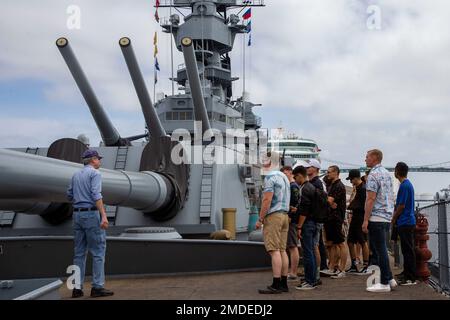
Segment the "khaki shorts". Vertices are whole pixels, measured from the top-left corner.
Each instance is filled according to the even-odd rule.
[[[276,212],[272,213],[265,217],[263,230],[264,242],[265,247],[268,252],[273,251],[286,251],[287,238],[289,229],[289,223],[288,214],[281,212]]]

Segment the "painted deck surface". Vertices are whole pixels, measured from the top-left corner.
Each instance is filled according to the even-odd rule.
[[[105,287],[115,292],[114,296],[100,299],[133,299],[170,300],[174,299],[185,300],[304,300],[354,299],[371,300],[450,300],[446,297],[438,293],[431,287],[423,282],[413,286],[399,286],[389,293],[370,293],[365,290],[366,286],[367,276],[348,275],[341,279],[334,279],[322,277],[323,284],[316,289],[308,291],[299,291],[294,288],[299,282],[289,282],[290,293],[271,295],[262,295],[258,293],[258,288],[263,288],[271,283],[271,271],[254,271],[250,272],[227,273],[203,275],[175,276],[117,279],[107,279]],[[63,299],[70,299],[71,293],[64,285],[60,290]],[[90,299],[90,283],[85,283],[85,295],[82,299]],[[393,269],[394,274],[400,273],[399,269]]]

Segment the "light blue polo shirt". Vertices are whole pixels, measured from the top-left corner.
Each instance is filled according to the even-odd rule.
[[[264,188],[263,192],[273,192],[273,196],[268,214],[281,211],[285,212],[289,212],[290,196],[290,184],[285,174],[279,171],[274,170],[267,174],[264,180]]]
[[[67,196],[70,201],[72,201],[74,208],[90,208],[96,206],[95,202],[102,199],[102,195],[101,176],[100,172],[94,168],[90,165],[86,165],[82,170],[78,172],[73,175],[72,179],[67,191]]]

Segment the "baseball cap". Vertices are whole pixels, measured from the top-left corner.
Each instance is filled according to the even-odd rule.
[[[297,160],[293,166],[292,165],[293,169],[294,169],[299,166],[302,166],[306,168],[309,166],[309,163],[305,162],[307,161],[301,160]]]
[[[84,151],[82,157],[84,159],[95,157],[99,158],[97,159],[101,159],[104,158],[100,156],[96,150],[88,149],[89,150]]]
[[[306,168],[311,167],[318,168],[316,169],[321,169],[321,165],[319,161],[315,159],[311,159],[307,161],[307,165],[305,166]]]
[[[360,171],[356,169],[353,169],[349,171],[349,174],[347,178],[346,179],[346,180],[350,180],[354,178],[360,178],[361,176]]]

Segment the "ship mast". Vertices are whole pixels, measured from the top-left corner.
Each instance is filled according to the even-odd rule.
[[[182,51],[181,41],[185,36],[192,39],[198,71],[201,82],[201,89],[211,122],[218,125],[214,128],[223,129],[229,128],[256,129],[260,127],[260,118],[249,111],[256,105],[247,100],[245,96],[245,69],[243,73],[244,88],[241,97],[236,101],[232,101],[233,93],[233,82],[240,78],[232,77],[230,53],[234,46],[236,35],[241,34],[246,35],[247,27],[239,15],[241,11],[249,7],[264,7],[264,1],[260,0],[249,1],[239,0],[168,0],[160,2],[158,8],[169,8],[170,18],[162,20],[161,25],[163,32],[171,34],[173,38],[173,42],[178,51]],[[176,110],[178,105],[183,104],[185,110],[192,109],[192,102],[188,100],[183,103],[178,100],[184,98],[183,94],[175,96],[174,89],[172,89],[172,95],[158,102],[157,107],[159,115],[169,120],[168,126],[175,125],[174,120],[187,120],[192,116],[182,113],[182,119],[178,115]],[[177,83],[187,96],[192,95],[185,65],[180,65],[172,74],[171,81]],[[244,69],[245,67],[245,47],[244,49]],[[180,21],[180,16],[184,16],[183,22]],[[171,112],[175,112],[175,119],[172,116]],[[171,60],[173,66],[173,52]]]
[[[213,64],[222,65],[231,71],[229,52],[233,50],[233,44],[236,34],[242,33],[244,35],[243,40],[243,86],[242,99],[244,105],[246,80],[245,59],[245,43],[246,25],[240,22],[239,14],[245,9],[249,7],[265,7],[264,0],[167,0],[160,2],[159,8],[169,8],[169,12],[170,16],[169,21],[162,21],[161,26],[165,32],[172,34],[177,49],[181,51],[180,41],[182,36],[179,34],[189,35],[193,32],[197,32],[198,37],[193,37],[195,45],[195,49],[198,54],[199,69],[204,89],[210,84],[217,92],[221,84],[225,92],[221,94],[231,100],[231,86],[223,86],[224,79],[209,79],[211,83],[207,82],[208,76],[207,67]],[[211,16],[220,17],[224,24],[229,26],[229,30],[225,33],[219,31],[211,32],[208,28],[215,25],[210,20]],[[174,78],[173,65],[173,49],[171,46],[172,78],[172,84],[175,80],[183,86],[185,82],[184,79]],[[182,14],[185,19],[185,23],[180,26],[180,15],[171,13],[173,9]],[[200,17],[200,23],[188,21],[194,16]],[[225,38],[227,32],[230,37],[232,42],[226,43]],[[236,13],[229,14],[228,10],[241,9]],[[190,14],[184,15],[181,10],[190,10]],[[186,23],[190,26],[184,30],[180,31]],[[231,79],[231,74],[228,78],[232,81],[237,80],[236,78]],[[172,95],[174,95],[174,89],[172,89]]]

